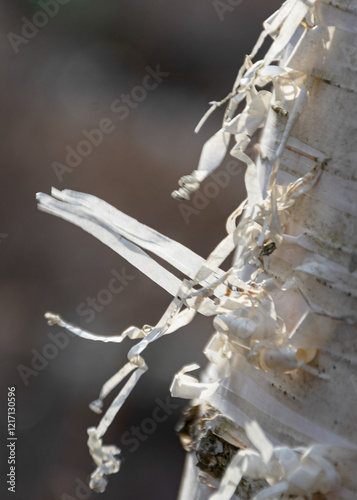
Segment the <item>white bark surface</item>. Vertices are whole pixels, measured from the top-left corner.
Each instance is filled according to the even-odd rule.
[[[130,327],[118,336],[97,335],[70,324],[53,313],[45,314],[50,324],[56,324],[87,340],[121,343],[127,337],[140,340],[128,352],[128,363],[105,384],[90,409],[100,414],[103,399],[131,373],[97,426],[89,428],[88,446],[96,467],[89,484],[97,493],[105,490],[109,475],[120,471],[120,448],[103,443],[105,432],[147,368],[142,354],[148,345],[190,323],[197,312],[214,318],[216,332],[203,351],[210,362],[199,380],[188,374],[200,366],[186,365],[175,377],[170,389],[173,396],[190,399],[198,408],[189,413],[179,435],[189,454],[179,500],[230,500],[237,490],[242,500],[308,499],[349,500],[357,498],[357,348],[356,326],[357,318],[357,175],[355,170],[357,37],[357,0],[287,0],[279,11],[266,20],[263,34],[239,73],[231,94],[220,103],[214,103],[206,116],[223,103],[229,103],[222,128],[204,146],[197,170],[179,180],[180,188],[172,195],[186,200],[217,167],[228,149],[232,134],[237,142],[230,153],[247,165],[246,181],[248,197],[227,220],[227,235],[205,260],[176,242],[147,227],[91,195],[66,190],[37,195],[40,209],[69,221],[87,231],[121,255],[175,297],[155,327]],[[256,162],[244,152],[258,128],[263,128]],[[182,282],[145,251],[161,258],[188,277]],[[263,60],[252,62],[266,35],[274,40]],[[226,272],[219,267],[235,251],[233,266]],[[194,465],[198,456],[203,473]],[[272,92],[262,88],[272,82]],[[245,101],[242,112],[238,106]]]
[[[338,447],[356,447],[357,379],[356,295],[357,241],[357,171],[355,166],[357,121],[356,77],[357,63],[357,1],[325,1],[316,2],[316,28],[303,30],[297,43],[286,52],[280,64],[303,73],[308,95],[307,102],[294,124],[280,162],[276,183],[285,186],[306,174],[314,164],[314,157],[328,157],[317,184],[299,199],[290,211],[289,220],[282,243],[271,255],[264,257],[265,278],[273,277],[282,282],[295,277],[296,285],[284,292],[272,292],[277,314],[284,319],[288,331],[294,333],[290,340],[294,347],[318,349],[312,365],[328,376],[327,380],[299,369],[288,373],[258,370],[248,361],[241,349],[232,349],[231,372],[221,383],[219,388],[208,402],[237,424],[237,438],[250,447],[243,425],[252,419],[256,420],[275,445],[300,446],[309,447],[313,442],[332,446],[336,449],[330,455],[340,476],[341,486],[323,497],[333,500],[357,498],[356,454],[352,452],[347,459],[338,458]],[[273,158],[283,137],[288,118],[270,107],[259,145],[260,152],[256,172],[249,172],[247,183],[259,181],[259,189],[248,186],[250,204],[266,196]],[[292,88],[282,75],[275,87],[272,102],[289,112],[293,109]],[[179,500],[207,498],[207,485],[197,486],[194,492],[194,479],[184,479]],[[240,276],[247,278],[251,271],[245,268]],[[194,461],[192,457],[185,468],[191,467]],[[301,321],[305,312],[310,313]],[[190,481],[190,488],[184,481]]]

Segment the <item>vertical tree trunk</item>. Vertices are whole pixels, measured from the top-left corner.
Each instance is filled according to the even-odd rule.
[[[296,82],[300,92],[304,81],[307,91],[307,99],[294,123],[280,160],[275,184],[285,186],[303,176],[314,166],[317,158],[325,158],[320,177],[314,187],[300,197],[289,211],[288,220],[281,242],[273,253],[262,257],[265,279],[273,278],[280,283],[291,283],[285,290],[271,289],[277,315],[284,320],[291,337],[289,343],[296,348],[318,350],[312,364],[320,372],[320,376],[298,368],[286,374],[275,370],[278,361],[258,360],[260,370],[247,360],[245,352],[239,346],[232,350],[231,372],[220,384],[219,389],[205,401],[236,424],[235,441],[251,449],[244,424],[251,419],[256,420],[274,445],[309,447],[313,442],[332,446],[329,456],[340,477],[340,487],[334,487],[324,498],[339,500],[357,498],[356,457],[354,451],[344,460],[338,447],[357,446],[356,416],[357,412],[356,300],[357,266],[357,171],[355,167],[356,141],[357,0],[320,0],[315,3],[315,27],[309,17],[305,19],[290,43],[285,46],[279,66],[296,70]],[[274,158],[282,141],[297,92],[283,75],[277,79],[266,123],[260,139],[257,168],[246,177],[250,206],[267,197]],[[200,457],[200,442],[198,437],[191,446],[185,469],[180,500],[208,498],[210,491],[206,483],[218,484],[195,466]],[[241,278],[250,279],[254,266],[245,266],[241,273]],[[261,486],[254,488],[254,481],[246,498],[252,498]],[[196,427],[202,428],[202,414],[195,423]]]
[[[120,469],[120,450],[115,446],[103,445],[103,435],[147,367],[141,354],[150,343],[190,322],[197,312],[214,317],[215,334],[204,351],[210,362],[200,382],[185,374],[198,366],[189,365],[176,375],[171,388],[172,395],[194,400],[180,429],[181,439],[189,454],[180,495],[181,500],[204,500],[217,488],[211,500],[228,500],[236,492],[242,500],[288,499],[351,500],[357,498],[357,430],[357,357],[356,353],[357,283],[357,176],[354,164],[356,128],[357,0],[287,0],[279,11],[265,22],[265,32],[275,39],[263,60],[252,65],[247,59],[227,100],[229,104],[222,129],[205,145],[198,168],[189,176],[183,177],[174,196],[187,198],[217,166],[227,150],[229,136],[234,135],[237,142],[231,153],[247,164],[246,180],[248,200],[232,214],[227,223],[228,235],[206,260],[94,197],[83,193],[53,190],[52,197],[38,194],[40,209],[68,220],[100,239],[175,297],[155,327],[130,327],[123,334],[111,337],[92,334],[68,323],[52,313],[46,313],[47,321],[61,326],[86,339],[108,342],[121,342],[127,337],[142,340],[128,351],[129,362],[103,386],[100,396],[90,408],[101,413],[103,399],[131,373],[129,378],[97,426],[89,429],[89,448],[96,465],[89,484],[98,492],[104,491],[108,476]],[[263,126],[256,164],[243,152],[255,130]],[[183,282],[148,255],[145,250],[157,255],[187,276]],[[225,272],[219,267],[233,250],[237,252],[232,268]],[[246,98],[244,111],[235,116],[236,106]],[[257,89],[271,81],[274,93]],[[236,227],[236,219],[243,211],[243,217]],[[253,52],[257,52],[262,37]]]

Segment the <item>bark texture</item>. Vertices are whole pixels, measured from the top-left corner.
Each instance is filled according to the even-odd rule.
[[[60,217],[82,228],[116,251],[174,297],[156,326],[130,327],[117,336],[94,334],[69,323],[54,313],[45,314],[49,323],[58,325],[87,340],[119,343],[128,338],[139,341],[128,352],[128,363],[104,384],[99,396],[89,407],[101,414],[104,400],[117,385],[123,385],[96,427],[88,428],[88,447],[96,466],[89,485],[97,492],[104,492],[110,475],[120,471],[122,450],[103,441],[106,431],[147,368],[142,352],[153,342],[187,325],[199,313],[212,317],[216,332],[203,351],[210,362],[199,381],[186,373],[199,368],[198,364],[187,365],[176,375],[170,389],[173,396],[192,400],[191,407],[178,427],[181,440],[189,455],[179,500],[229,500],[235,494],[242,500],[308,499],[349,500],[357,498],[357,434],[355,422],[357,411],[357,223],[357,176],[354,164],[356,128],[357,0],[288,0],[265,22],[263,35],[240,70],[231,95],[211,108],[229,102],[222,128],[204,146],[197,170],[181,179],[173,197],[186,200],[225,157],[232,134],[236,142],[231,154],[247,164],[246,181],[248,199],[227,219],[227,235],[205,259],[173,240],[144,225],[90,194],[52,189],[52,196],[38,193],[39,209]],[[258,128],[263,128],[255,163],[244,151]],[[274,40],[263,60],[251,62],[267,34]],[[183,281],[158,263],[147,251],[165,261],[187,277]],[[219,267],[234,250],[236,258],[228,272]],[[273,82],[272,93],[263,87]],[[236,114],[242,102],[245,108]]]
[[[280,65],[295,70],[306,86],[307,99],[294,123],[282,155],[275,185],[285,187],[303,176],[314,166],[317,158],[324,158],[321,175],[313,188],[300,196],[289,211],[282,241],[271,254],[262,256],[265,279],[273,278],[280,283],[291,282],[292,286],[271,292],[277,313],[284,321],[290,336],[290,344],[296,348],[317,350],[311,363],[321,376],[299,369],[284,373],[274,370],[274,362],[264,370],[258,369],[249,361],[243,349],[236,345],[232,350],[231,371],[207,402],[236,424],[235,439],[242,443],[242,447],[252,448],[244,428],[247,421],[255,419],[275,446],[308,447],[315,442],[334,448],[329,455],[339,475],[340,484],[325,494],[315,493],[313,498],[336,500],[357,498],[356,453],[352,452],[348,457],[338,451],[342,447],[357,447],[357,354],[356,320],[357,302],[357,171],[355,166],[357,121],[356,77],[357,63],[357,0],[320,0],[315,3],[315,26],[307,18],[297,31],[292,44],[286,47]],[[249,204],[253,205],[266,197],[273,163],[272,159],[283,139],[289,117],[296,102],[295,90],[282,74],[276,83],[266,122],[260,139],[256,170],[250,165],[247,174]],[[179,500],[208,498],[211,491],[207,484],[217,486],[217,482],[194,466],[197,460],[192,449],[185,468]],[[252,276],[252,266],[247,266],[240,274],[245,281]],[[257,491],[253,486],[247,498],[253,498]],[[279,494],[268,498],[285,498]]]

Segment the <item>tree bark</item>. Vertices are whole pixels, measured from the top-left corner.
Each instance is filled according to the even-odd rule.
[[[224,158],[232,134],[237,142],[230,153],[247,164],[246,181],[248,199],[227,220],[227,236],[205,260],[180,244],[147,227],[91,195],[69,191],[52,190],[52,196],[38,194],[39,208],[78,225],[121,255],[175,297],[155,327],[131,327],[115,337],[94,334],[69,323],[53,313],[45,314],[50,324],[56,324],[87,340],[120,343],[127,337],[140,341],[130,349],[127,364],[104,385],[91,409],[100,414],[104,398],[131,374],[97,426],[89,428],[89,450],[97,466],[89,484],[97,493],[105,490],[109,475],[121,469],[120,449],[102,443],[104,434],[147,367],[142,355],[147,345],[191,322],[197,312],[212,317],[216,332],[204,351],[210,361],[199,382],[185,373],[198,368],[197,364],[186,366],[175,377],[171,387],[172,395],[193,400],[178,431],[188,456],[179,500],[204,500],[212,494],[212,500],[228,500],[236,493],[241,500],[301,499],[351,500],[357,498],[357,434],[355,422],[357,411],[357,288],[357,176],[354,164],[356,128],[357,0],[287,0],[278,12],[266,21],[264,35],[270,34],[274,40],[263,60],[252,64],[251,60],[263,42],[263,35],[238,74],[232,93],[210,109],[229,102],[223,126],[204,146],[198,169],[181,179],[174,197],[187,198]],[[264,127],[257,149],[259,155],[255,162],[243,151],[259,127]],[[183,281],[152,258],[147,251],[161,258],[188,277]],[[220,266],[234,250],[235,258],[231,270],[223,271]],[[246,99],[245,109],[236,115],[238,105]],[[273,82],[273,93],[263,89],[269,82]]]
[[[235,439],[244,447],[251,448],[245,429],[246,421],[256,420],[274,445],[310,447],[313,443],[328,445],[337,450],[341,447],[357,447],[356,417],[357,413],[356,299],[357,267],[357,171],[355,167],[356,139],[357,0],[320,0],[315,3],[315,26],[308,17],[298,29],[291,42],[285,46],[279,65],[296,71],[299,93],[304,81],[308,97],[293,125],[281,157],[275,185],[284,187],[302,177],[314,166],[317,158],[324,158],[321,175],[313,188],[302,194],[290,210],[280,245],[269,255],[262,256],[264,280],[271,278],[280,283],[294,283],[289,289],[271,291],[277,314],[284,320],[289,336],[289,345],[299,349],[316,349],[317,353],[311,364],[322,376],[298,369],[285,373],[274,370],[274,366],[258,369],[248,360],[244,349],[237,347],[232,349],[230,374],[221,381],[218,390],[200,405],[207,403],[236,424]],[[273,95],[260,141],[256,171],[250,166],[246,177],[249,205],[253,206],[267,197],[274,158],[281,143],[296,99],[295,91],[282,74],[275,82]],[[218,482],[197,468],[197,439],[187,459],[179,500],[209,498],[208,482],[217,487]],[[330,500],[357,498],[356,456],[353,451],[348,459],[339,458],[338,451],[329,455],[340,477],[340,483],[323,497]],[[239,275],[246,280],[251,278],[254,266],[246,265]],[[246,498],[253,498],[255,493],[253,488]],[[313,498],[323,498],[316,493]]]

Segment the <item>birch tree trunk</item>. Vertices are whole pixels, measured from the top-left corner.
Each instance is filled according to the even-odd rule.
[[[184,367],[175,377],[170,390],[173,396],[193,400],[179,431],[184,448],[189,452],[179,500],[228,500],[236,493],[241,500],[309,499],[348,500],[357,499],[357,357],[356,353],[357,291],[357,177],[354,161],[356,128],[357,0],[288,0],[264,23],[265,30],[238,75],[232,93],[220,103],[213,103],[211,110],[228,101],[223,127],[205,144],[197,170],[180,180],[180,188],[173,196],[185,200],[218,165],[226,154],[232,134],[237,142],[230,153],[247,164],[246,181],[248,198],[227,220],[227,236],[206,259],[88,194],[52,189],[52,197],[39,193],[39,209],[70,221],[101,240],[175,297],[155,327],[130,327],[118,336],[103,336],[80,329],[52,313],[45,314],[50,324],[58,324],[80,337],[94,341],[121,342],[127,337],[140,341],[129,350],[128,363],[105,384],[90,409],[101,414],[105,396],[130,376],[96,427],[88,428],[88,446],[96,466],[89,485],[97,492],[105,491],[108,476],[120,470],[120,448],[103,444],[103,436],[141,376],[148,370],[142,354],[150,343],[190,323],[197,312],[214,317],[215,334],[204,350],[210,362],[199,381],[185,373],[198,368],[197,364]],[[263,127],[255,163],[244,151],[256,129]],[[268,33],[274,40],[263,60],[252,64],[251,60]],[[152,258],[146,250],[159,257],[188,277],[183,281]],[[220,266],[235,251],[233,267],[225,272]],[[246,107],[236,115],[238,107],[245,99]],[[262,88],[272,81],[273,93]]]
[[[356,455],[341,459],[338,447],[357,446],[357,343],[355,321],[356,313],[357,223],[357,171],[355,167],[356,141],[357,0],[321,0],[316,2],[315,27],[306,19],[293,38],[294,45],[286,45],[280,65],[302,73],[307,90],[307,100],[293,126],[280,161],[276,184],[284,186],[305,175],[322,152],[325,159],[321,175],[315,186],[301,197],[291,209],[281,245],[271,254],[263,256],[265,278],[272,277],[282,283],[290,279],[296,282],[291,288],[272,294],[278,316],[284,319],[293,347],[318,350],[312,363],[326,379],[300,369],[286,373],[270,370],[257,370],[239,347],[232,350],[231,371],[221,382],[218,390],[205,402],[236,424],[235,439],[243,447],[251,447],[244,428],[247,421],[256,420],[274,445],[309,447],[313,442],[332,446],[328,455],[338,470],[340,485],[324,496],[316,494],[312,498],[357,499]],[[293,88],[285,84],[283,75],[275,86],[272,102],[260,140],[256,172],[250,171],[246,177],[250,206],[266,196],[273,158],[282,141],[291,107]],[[209,485],[218,486],[209,472],[222,450],[212,442],[203,444],[206,415],[203,410],[205,403],[200,402],[202,413],[193,417],[181,432],[189,450],[179,499],[205,500],[213,491]],[[252,480],[248,489],[237,490],[242,498],[252,498],[261,486]],[[240,275],[246,280],[252,271],[247,265]],[[258,186],[254,188],[253,175],[258,179]],[[211,465],[205,467],[204,454]]]

